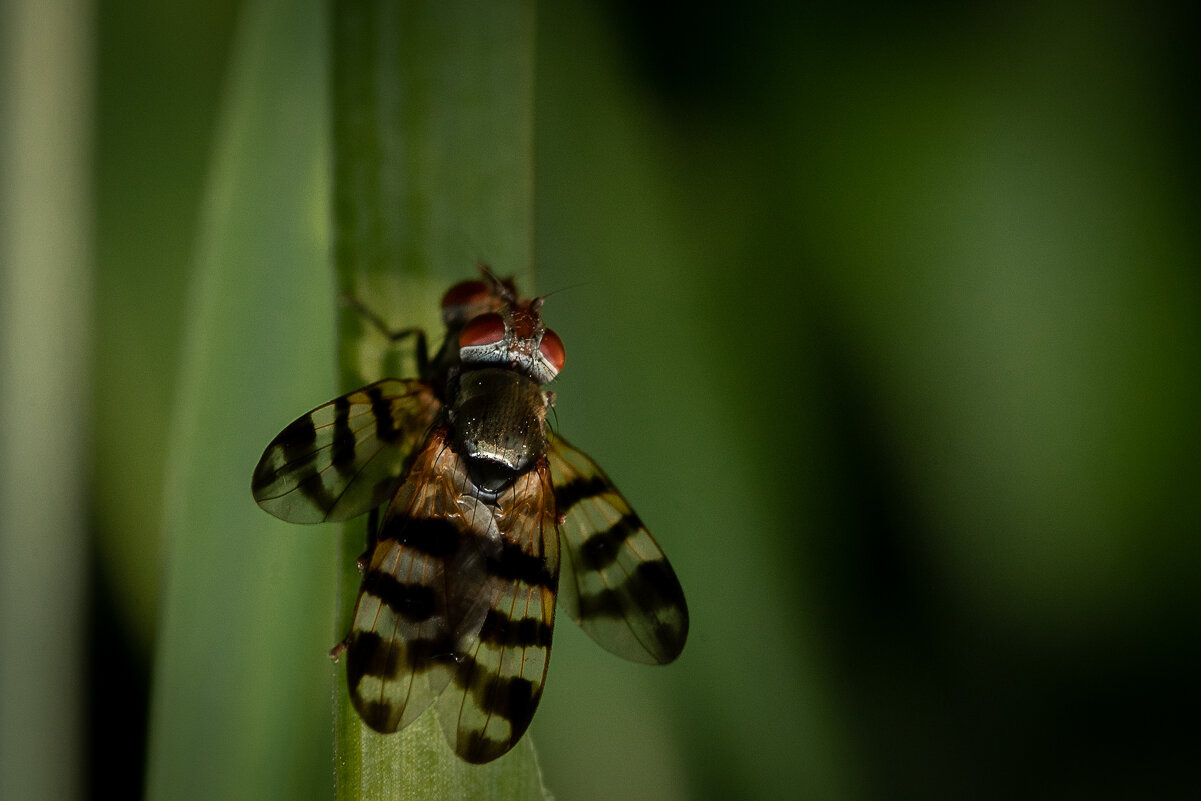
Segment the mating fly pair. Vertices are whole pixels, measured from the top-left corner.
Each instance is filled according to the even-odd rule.
[[[432,360],[426,357],[424,336],[417,334],[419,379],[385,379],[340,397],[295,420],[268,445],[253,475],[252,492],[260,507],[283,520],[300,523],[342,521],[387,505],[369,553],[350,632],[336,650],[345,649],[350,699],[366,724],[378,732],[397,732],[434,704],[451,748],[467,762],[486,763],[506,753],[522,737],[536,709],[546,676],[556,609],[574,619],[600,646],[626,659],[653,664],[673,662],[684,646],[689,622],[682,590],[663,552],[613,484],[590,458],[550,431],[546,416],[554,398],[543,390],[564,365],[564,344],[541,320],[542,299],[520,300],[512,284],[485,271],[485,281],[464,281],[447,292],[441,304],[447,339]]]

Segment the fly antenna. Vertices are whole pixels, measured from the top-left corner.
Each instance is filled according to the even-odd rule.
[[[494,287],[497,295],[501,297],[506,303],[511,304],[516,303],[516,290],[513,278],[503,279],[496,275],[488,264],[478,260],[477,268]]]
[[[591,284],[591,281],[578,282],[578,283],[559,288],[546,293],[540,296],[540,300],[544,300],[552,296],[569,290],[573,290]]]

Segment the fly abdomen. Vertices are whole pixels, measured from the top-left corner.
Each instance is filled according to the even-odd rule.
[[[469,457],[466,461],[470,480],[474,486],[486,495],[480,497],[496,496],[513,484],[520,473],[507,465],[489,458],[475,457]]]

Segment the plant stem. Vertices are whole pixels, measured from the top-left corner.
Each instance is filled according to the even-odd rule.
[[[463,2],[425,3],[334,0],[330,13],[335,280],[340,294],[360,299],[393,328],[423,326],[437,345],[440,294],[454,281],[471,276],[478,261],[490,262],[501,274],[517,274],[521,285],[529,287],[533,255],[533,121],[534,7],[531,1],[486,4]],[[526,798],[542,796],[540,773],[528,737],[511,753],[487,766],[475,767],[457,759],[445,741],[431,712],[395,735],[379,735],[364,727],[351,705],[341,677],[336,698],[337,798]],[[342,312],[339,328],[339,378],[344,392],[387,375],[413,376],[412,353],[404,354],[401,368],[387,364],[393,346],[349,306]],[[347,632],[359,582],[354,560],[363,548],[364,528],[357,521],[344,527],[337,637]]]

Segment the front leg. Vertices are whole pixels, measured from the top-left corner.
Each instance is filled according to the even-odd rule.
[[[393,344],[410,337],[415,337],[415,356],[419,376],[427,376],[429,369],[429,358],[427,338],[424,330],[418,327],[409,327],[397,329],[391,329],[383,319],[364,303],[354,296],[342,295],[342,302],[352,307],[376,329]]]

